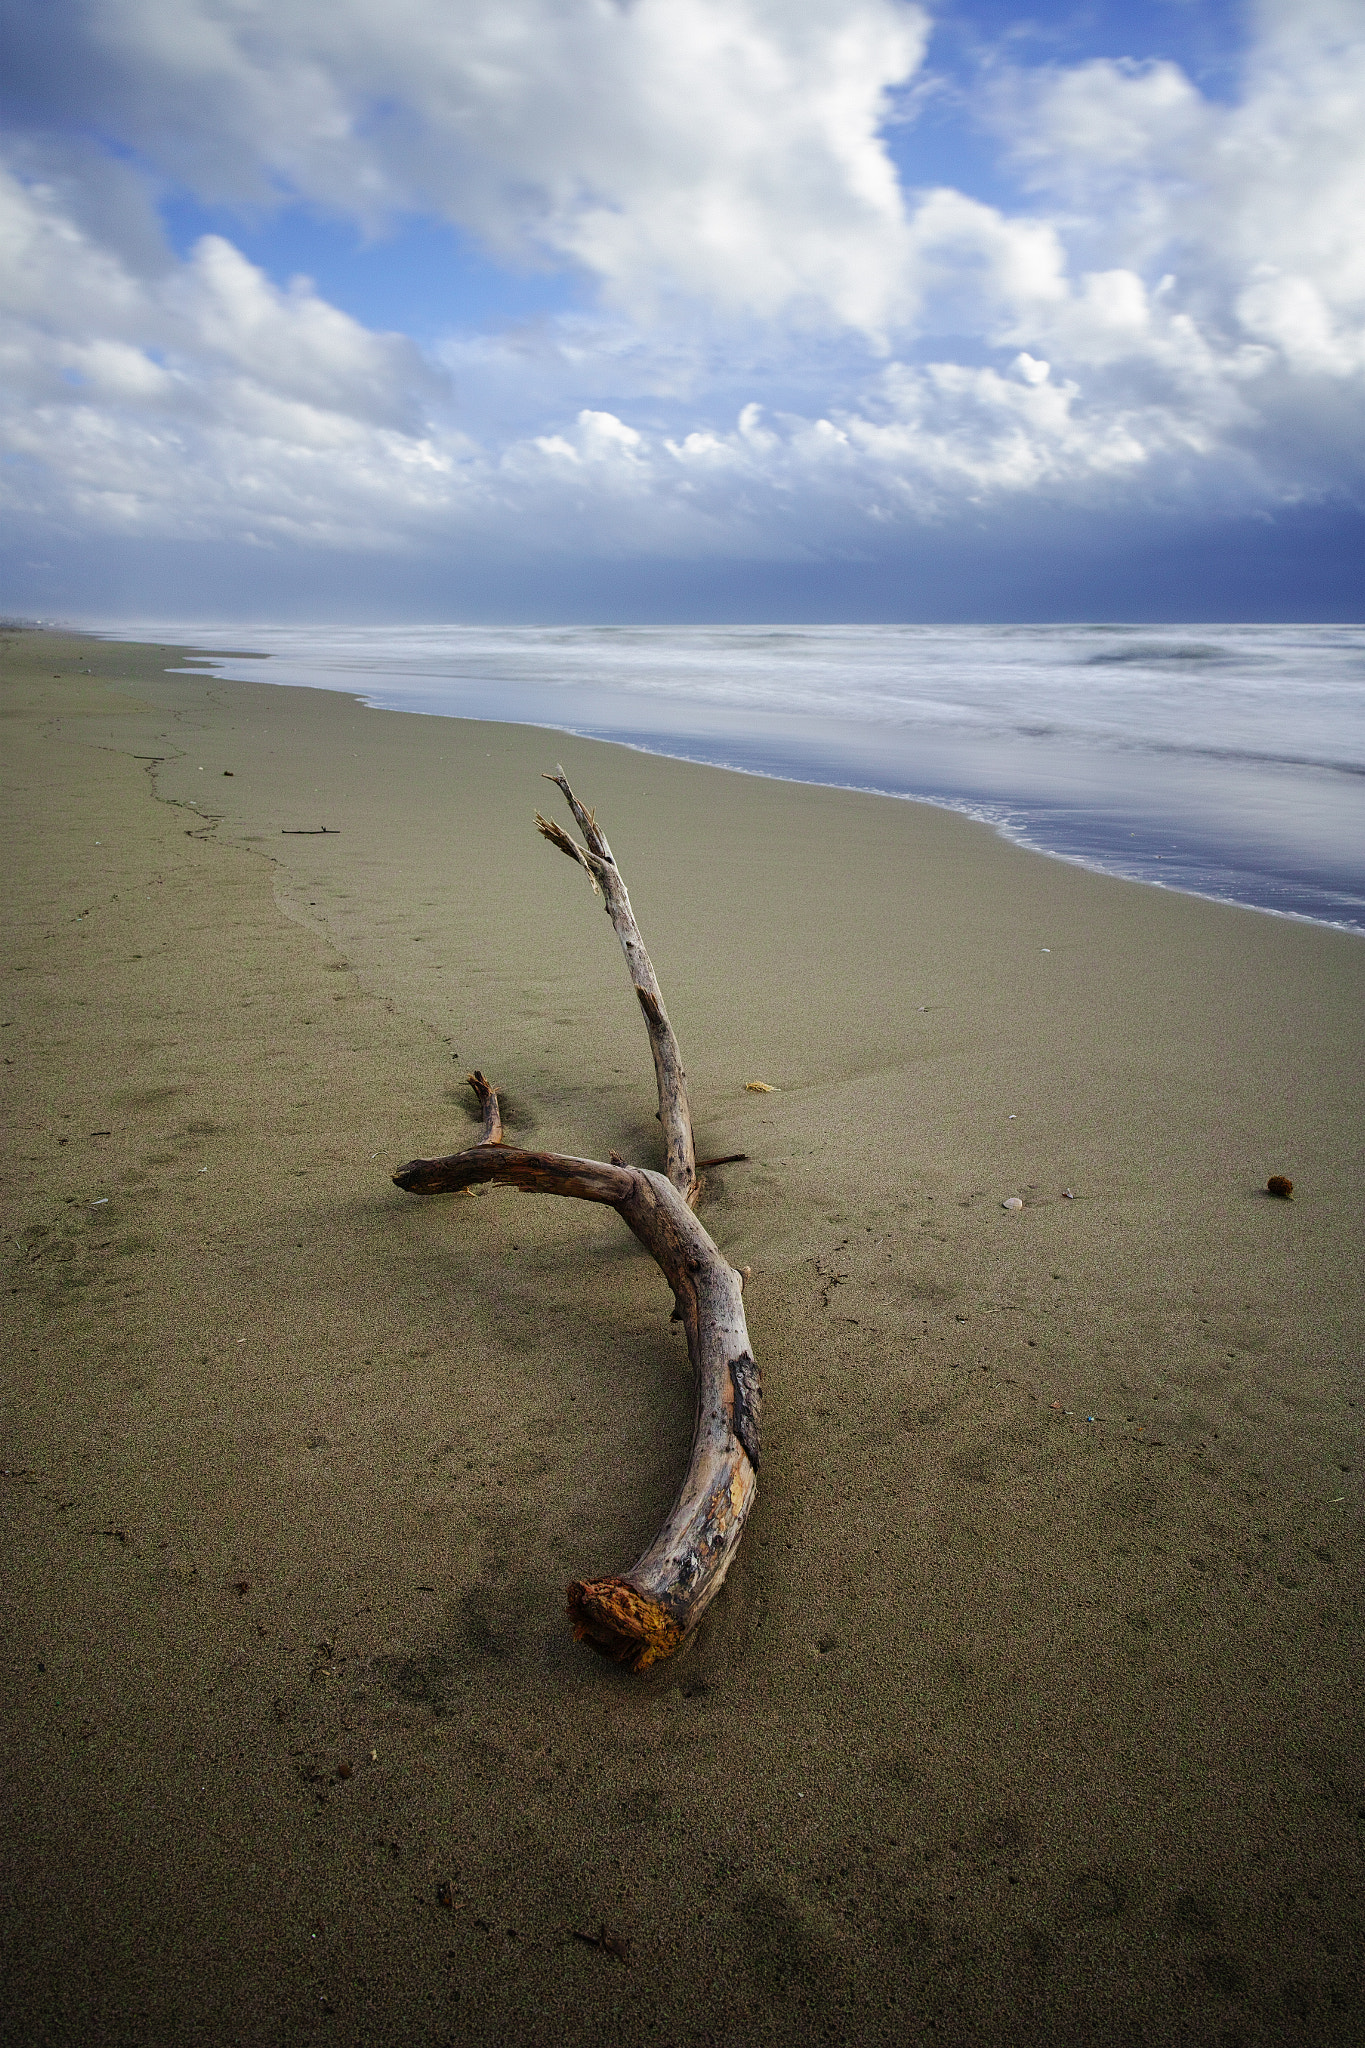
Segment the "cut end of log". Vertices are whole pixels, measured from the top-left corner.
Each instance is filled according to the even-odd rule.
[[[665,1607],[640,1592],[622,1577],[609,1577],[590,1582],[572,1582],[568,1588],[568,1608],[575,1639],[638,1673],[674,1653],[683,1639],[684,1630]]]

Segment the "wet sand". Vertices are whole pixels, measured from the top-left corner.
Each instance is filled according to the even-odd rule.
[[[6,1388],[3,1918],[9,2028],[22,2043],[1354,2042],[1361,2032],[1365,1771],[1360,1692],[1364,944],[1353,937],[1083,873],[930,807],[730,775],[522,728],[371,712],[344,696],[164,673],[175,651],[0,633],[5,789]],[[558,760],[611,835],[688,1060],[699,1152],[750,1154],[710,1177],[702,1214],[729,1258],[753,1269],[745,1305],[766,1388],[761,1496],[728,1585],[684,1654],[634,1680],[573,1645],[562,1611],[566,1580],[624,1567],[652,1533],[684,1465],[691,1415],[685,1354],[659,1274],[611,1213],[503,1192],[416,1201],[389,1184],[397,1162],[471,1140],[470,1066],[498,1081],[515,1138],[655,1163],[652,1070],[617,946],[583,878],[532,830]]]

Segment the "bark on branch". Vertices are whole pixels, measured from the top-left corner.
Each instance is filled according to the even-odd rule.
[[[556,776],[587,844],[583,845],[537,813],[541,833],[583,866],[604,895],[645,1016],[655,1067],[668,1167],[667,1175],[617,1161],[605,1162],[505,1146],[496,1092],[480,1072],[468,1077],[483,1112],[480,1141],[449,1157],[412,1160],[392,1176],[399,1187],[414,1193],[449,1193],[485,1182],[612,1205],[655,1260],[675,1294],[675,1316],[683,1322],[694,1375],[695,1413],[691,1454],[681,1487],[657,1535],[626,1573],[570,1584],[567,1603],[576,1638],[639,1672],[672,1653],[690,1632],[724,1581],[757,1492],[761,1390],[742,1305],[742,1282],[691,1209],[699,1188],[681,1058],[652,965],[638,931],[623,879],[595,817],[578,802],[560,769]]]

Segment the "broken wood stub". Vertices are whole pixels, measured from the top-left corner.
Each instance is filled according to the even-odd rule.
[[[595,817],[578,803],[561,770],[552,779],[563,791],[587,844],[582,845],[537,813],[540,832],[585,868],[606,899],[646,1021],[653,1053],[668,1170],[666,1175],[613,1159],[605,1162],[508,1146],[504,1142],[496,1091],[479,1071],[468,1077],[482,1111],[481,1135],[476,1145],[449,1156],[411,1160],[392,1177],[408,1192],[438,1194],[491,1183],[612,1205],[657,1264],[674,1293],[674,1317],[683,1323],[694,1376],[695,1404],[691,1453],[680,1489],[657,1535],[626,1573],[570,1583],[567,1601],[576,1639],[640,1672],[677,1650],[722,1586],[756,1495],[760,1450],[761,1380],[751,1349],[742,1302],[742,1281],[692,1210],[699,1188],[683,1067],[652,965],[638,932],[623,879]]]
[[[480,1071],[476,1070],[467,1077],[467,1083],[474,1092],[480,1108],[482,1125],[479,1144],[501,1144],[503,1128],[497,1092]]]

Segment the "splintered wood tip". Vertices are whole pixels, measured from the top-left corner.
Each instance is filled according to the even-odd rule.
[[[591,1582],[572,1582],[568,1588],[568,1610],[576,1640],[639,1673],[672,1654],[682,1642],[684,1631],[668,1610],[620,1577],[608,1577]]]

